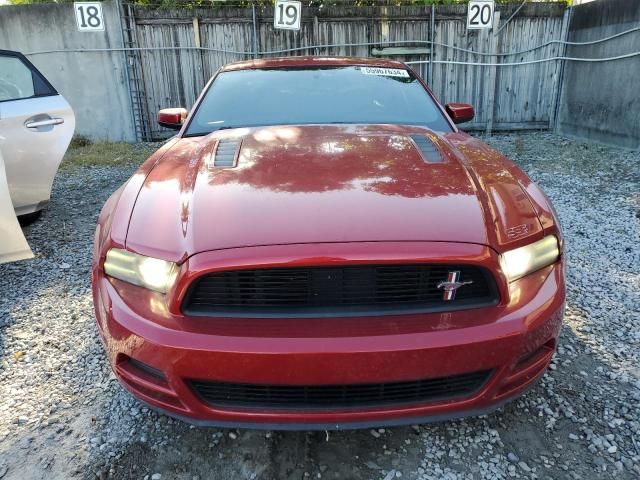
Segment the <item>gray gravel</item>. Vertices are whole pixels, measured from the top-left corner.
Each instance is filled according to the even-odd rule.
[[[90,260],[95,221],[103,201],[134,171],[133,167],[85,168],[76,172],[61,172],[56,180],[52,205],[39,221],[25,231],[36,256],[35,260],[0,266],[0,478],[137,478],[144,479],[245,478],[249,479],[294,478],[450,479],[468,478],[640,478],[640,153],[565,139],[551,134],[534,133],[492,137],[489,142],[522,165],[552,199],[562,221],[568,246],[568,309],[558,352],[542,382],[523,397],[490,416],[422,426],[341,432],[273,432],[195,428],[149,411],[120,388],[107,365],[94,325],[90,288]]]

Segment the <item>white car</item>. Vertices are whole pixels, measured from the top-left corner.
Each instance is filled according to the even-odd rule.
[[[0,263],[29,257],[30,249],[24,250],[22,233],[15,218],[16,214],[29,221],[36,218],[49,201],[54,177],[71,140],[75,127],[75,116],[69,104],[34,66],[19,52],[0,50],[0,203]]]

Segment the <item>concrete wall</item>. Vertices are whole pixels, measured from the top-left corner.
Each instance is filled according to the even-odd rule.
[[[640,148],[640,55],[626,59],[595,63],[571,62],[566,63],[557,129],[559,133],[632,148]],[[592,41],[640,26],[640,0],[599,0],[574,7],[571,16],[568,40],[576,42]],[[567,47],[567,55],[572,57],[597,58],[618,56],[640,50],[640,30],[609,41],[592,45]]]
[[[123,52],[78,53],[67,52],[27,55],[30,60],[71,104],[76,116],[76,134],[84,135],[97,140],[112,140],[135,141],[135,135],[126,80],[124,56]],[[58,4],[40,4],[0,7],[0,49],[15,50],[25,53],[68,48],[122,48],[121,32],[117,5],[114,1],[105,1],[103,5],[105,30],[100,32],[78,32],[72,3]]]

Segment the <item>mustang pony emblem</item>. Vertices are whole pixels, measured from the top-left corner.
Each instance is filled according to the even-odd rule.
[[[460,271],[452,271],[448,273],[448,277],[446,281],[440,282],[437,286],[437,288],[444,288],[443,296],[443,300],[450,301],[454,299],[456,294],[457,289],[465,285],[473,283],[473,281],[458,282],[460,275]]]

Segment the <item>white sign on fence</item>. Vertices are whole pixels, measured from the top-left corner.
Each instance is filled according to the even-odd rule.
[[[494,9],[494,0],[471,0],[468,4],[467,29],[481,29],[492,28]]]
[[[74,10],[78,31],[105,31],[104,23],[102,11],[102,6],[101,2],[74,2]]]
[[[300,30],[302,5],[300,1],[280,0],[276,0],[274,15],[274,28],[278,29],[293,30]]]

